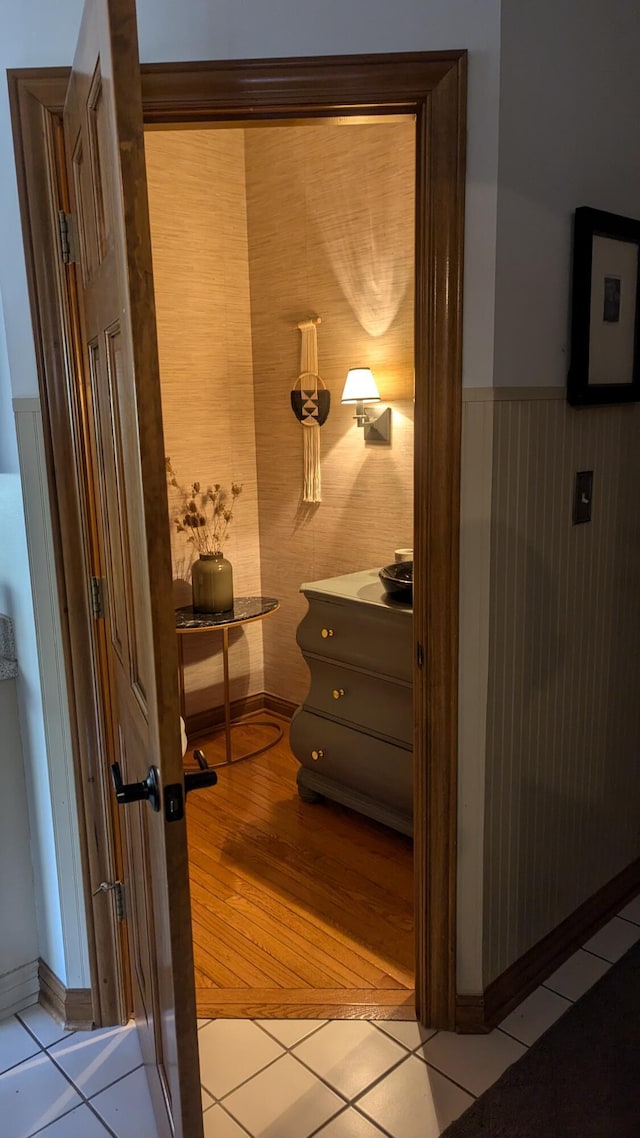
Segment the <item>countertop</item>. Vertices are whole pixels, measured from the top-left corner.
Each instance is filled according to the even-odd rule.
[[[410,619],[413,614],[412,605],[390,599],[385,592],[379,577],[379,570],[375,568],[328,579],[304,583],[299,590],[305,594],[309,593],[336,602],[357,600],[371,606],[404,614]]]

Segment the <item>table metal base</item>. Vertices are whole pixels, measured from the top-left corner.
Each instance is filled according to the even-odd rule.
[[[217,763],[209,763],[209,767],[220,767],[230,765],[262,754],[277,744],[283,738],[284,730],[280,724],[270,720],[241,719],[222,724],[219,728],[214,727],[207,735],[212,736],[223,729],[225,733],[225,759]],[[231,731],[235,728],[252,726],[269,728],[275,732],[275,737],[260,747],[243,754],[233,757],[231,747]]]
[[[220,731],[225,731],[225,759],[220,763],[208,764],[212,767],[224,766],[257,756],[274,746],[282,739],[284,731],[280,724],[270,720],[257,720],[246,717],[231,720],[231,711],[229,665],[229,628],[248,621],[241,618],[236,621],[232,619],[225,624],[214,623],[201,627],[198,631],[218,631],[222,633],[223,665],[224,721],[219,727],[215,727],[207,734],[214,735]],[[232,728],[256,726],[269,728],[275,732],[275,737],[263,746],[234,758],[232,754],[231,735]],[[179,691],[181,715],[185,718],[184,663],[183,646],[183,634],[188,630],[178,628]],[[257,619],[268,614],[263,612]]]

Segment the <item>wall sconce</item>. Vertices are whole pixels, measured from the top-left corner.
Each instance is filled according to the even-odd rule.
[[[391,421],[391,408],[386,408],[378,417],[372,417],[364,404],[380,403],[380,396],[372,373],[369,368],[353,368],[348,371],[341,399],[341,404],[356,404],[356,413],[354,417],[358,426],[364,428],[364,442],[390,443]]]

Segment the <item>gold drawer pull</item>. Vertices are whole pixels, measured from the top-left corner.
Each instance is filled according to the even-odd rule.
[[[338,689],[332,689],[332,695],[335,700],[342,698],[345,694],[345,690],[342,688]]]
[[[316,760],[320,759],[324,757],[324,753],[322,749],[312,750],[311,754],[312,760]]]
[[[321,633],[322,638],[328,638],[334,636],[334,630],[331,628],[322,628]]]

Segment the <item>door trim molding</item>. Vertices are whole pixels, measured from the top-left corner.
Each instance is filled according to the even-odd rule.
[[[457,722],[458,716],[458,606],[461,410],[462,297],[466,111],[466,52],[448,52],[142,65],[141,72],[145,125],[156,126],[223,121],[307,118],[322,115],[405,113],[416,115],[416,192],[414,625],[416,654],[414,673],[414,739],[416,910],[416,994],[418,1018],[430,1025],[448,1029],[455,1027]],[[56,291],[56,272],[48,262],[55,247],[53,207],[37,189],[36,166],[54,187],[49,149],[60,144],[56,134],[69,72],[64,68],[9,72],[21,209],[53,508],[62,614],[68,614],[65,631],[69,679],[82,689],[87,680],[73,664],[85,660],[92,636],[86,598],[79,604],[80,574],[69,563],[68,540],[83,513],[82,480],[69,476],[69,465],[83,462],[73,390],[74,361],[73,339]],[[106,825],[107,812],[88,792],[86,737],[96,733],[95,710],[76,696],[72,713],[85,828]],[[93,989],[104,968],[100,939],[90,928],[99,918],[88,903]],[[89,865],[91,851],[85,839],[84,861]],[[108,833],[100,840],[108,851]]]

